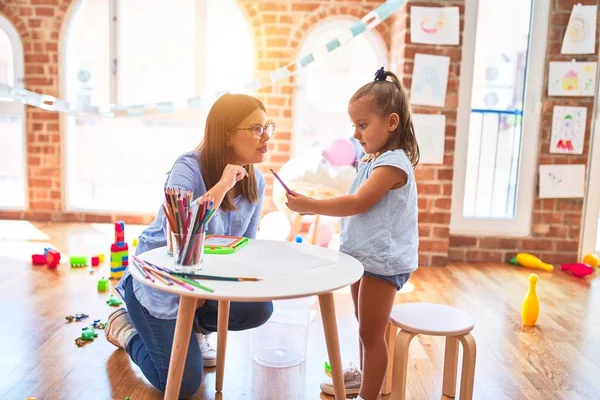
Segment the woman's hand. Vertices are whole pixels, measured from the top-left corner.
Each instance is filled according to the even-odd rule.
[[[292,194],[288,193],[286,195],[287,199],[286,206],[291,210],[297,212],[302,215],[310,214],[312,213],[311,204],[313,201],[313,199],[297,193],[293,192]]]
[[[224,169],[219,183],[222,183],[228,190],[233,188],[237,182],[241,180],[247,176],[247,172],[245,168],[237,165],[227,164]]]

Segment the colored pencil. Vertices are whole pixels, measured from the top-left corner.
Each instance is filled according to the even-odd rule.
[[[214,292],[214,289],[204,286],[194,280],[185,277],[181,277],[181,279],[190,284],[196,287],[209,292],[211,293]]]
[[[153,269],[154,268],[144,266],[147,270],[151,270],[160,275],[164,277],[166,277],[170,279],[174,282],[182,286],[191,291],[195,290],[194,289],[194,288],[190,286],[183,281],[162,271]]]
[[[159,275],[156,270],[149,270],[150,274],[154,275],[159,281],[166,285],[170,286],[174,285],[172,281],[168,281]]]
[[[249,277],[230,277],[210,275],[196,274],[180,272],[170,272],[171,276],[172,275],[197,279],[211,280],[226,281],[261,281],[263,278]]]
[[[154,278],[151,277],[142,267],[139,263],[138,258],[134,256],[134,263],[133,263],[138,269],[145,277],[147,279],[151,280],[151,282],[155,282]]]

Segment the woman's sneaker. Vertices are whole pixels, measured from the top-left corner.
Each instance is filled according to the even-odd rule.
[[[351,361],[350,368],[345,369],[343,372],[344,382],[346,394],[349,395],[359,394],[362,380],[362,372]],[[330,395],[335,395],[332,379],[328,379],[322,383],[320,387],[323,392]]]
[[[216,366],[216,350],[209,344],[208,339],[208,334],[199,333],[196,335],[198,340],[203,359],[203,366],[208,368]]]
[[[128,316],[128,311],[124,308],[120,308],[110,314],[104,331],[106,339],[116,347],[125,349],[129,341],[137,332],[133,326]]]

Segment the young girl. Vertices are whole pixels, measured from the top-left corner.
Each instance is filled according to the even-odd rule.
[[[375,400],[379,396],[385,375],[387,364],[386,330],[396,293],[408,281],[410,274],[418,268],[418,220],[417,190],[413,170],[419,161],[419,150],[413,126],[408,95],[394,74],[381,68],[375,75],[375,80],[361,87],[352,97],[349,103],[348,111],[355,128],[354,136],[360,143],[366,155],[360,162],[357,175],[348,195],[324,200],[317,200],[294,193],[287,195],[287,207],[297,212],[341,217],[340,251],[352,256],[363,264],[365,272],[362,278],[350,288],[359,325],[359,333],[363,359],[362,372],[355,367],[345,370],[344,377],[347,394],[359,394],[358,399]],[[334,395],[333,385],[330,379],[321,385],[322,392]]]

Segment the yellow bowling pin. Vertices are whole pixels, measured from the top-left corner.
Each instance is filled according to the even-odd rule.
[[[524,325],[529,326],[534,326],[538,318],[540,309],[540,303],[539,298],[536,291],[536,286],[538,279],[538,275],[533,273],[529,275],[529,288],[527,293],[523,301],[522,306],[522,320]]]

